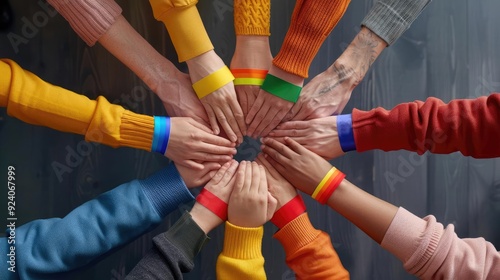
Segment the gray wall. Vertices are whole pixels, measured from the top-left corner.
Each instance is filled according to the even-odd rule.
[[[500,90],[500,57],[496,51],[500,42],[500,18],[496,13],[500,8],[500,2],[492,0],[475,1],[434,0],[421,15],[408,32],[382,54],[364,80],[355,91],[345,111],[349,112],[352,108],[369,109],[380,106],[390,108],[399,103],[435,96],[447,101],[454,98],[471,98]],[[483,236],[500,248],[500,164],[497,159],[477,160],[459,154],[418,156],[404,151],[387,153],[376,151],[358,154],[354,152],[332,162],[345,172],[350,180],[367,191],[422,216],[433,213],[443,224],[453,223],[460,237]],[[84,141],[82,136],[66,134],[25,124],[6,115],[6,109],[0,109],[0,178],[5,182],[7,165],[15,165],[17,170],[17,214],[20,224],[36,219],[63,216],[79,205],[120,184],[136,178],[142,178],[168,164],[168,160],[158,155],[126,148],[115,149],[100,145],[92,145],[89,154],[59,180],[51,166],[55,162],[65,164],[68,151],[77,149]],[[165,113],[159,100],[152,92],[130,106],[120,100],[146,88],[131,72],[100,46],[89,48],[79,39],[61,16],[53,16],[15,52],[5,33],[0,33],[0,56],[10,58],[47,81],[87,95],[92,99],[102,94],[136,112],[151,114]],[[349,270],[353,279],[413,279],[403,269],[401,263],[343,218],[326,208],[306,199],[311,220],[316,227],[329,233],[345,267]],[[179,215],[178,211],[167,218],[159,228],[113,253],[89,268],[75,273],[73,279],[122,279],[151,245],[151,238],[174,223]],[[324,44],[311,67],[310,76],[315,76],[331,64],[359,30],[359,24],[374,1],[353,1],[344,17]],[[218,54],[229,64],[234,46],[231,0],[201,0],[198,6]],[[163,25],[153,19],[148,1],[118,1],[126,18],[151,44],[171,60],[177,60]],[[293,279],[293,273],[285,266],[283,249],[271,237],[275,227],[266,225],[263,252],[266,259],[266,269],[269,279]],[[223,229],[220,227],[211,234],[211,240],[197,259],[195,269],[185,279],[214,279],[215,260],[222,247]],[[276,54],[284,37],[295,1],[272,1],[272,52]],[[33,1],[11,0],[17,19],[9,31],[22,36],[22,16],[30,20],[42,9]],[[251,158],[257,152],[254,140],[240,147],[240,157]],[[402,181],[390,184],[386,178],[391,173],[401,177]],[[1,220],[5,222],[6,202],[2,199],[0,205]]]

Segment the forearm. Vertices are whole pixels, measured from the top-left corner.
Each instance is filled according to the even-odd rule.
[[[378,0],[363,20],[362,25],[367,27],[385,41],[388,45],[392,45],[410,26],[419,15],[425,7],[429,4],[431,0]]]
[[[339,186],[328,200],[327,204],[334,210],[346,218],[363,231],[375,241],[381,243],[387,230],[393,219],[398,209],[397,207],[366,192],[357,187],[348,181],[344,179]]]
[[[460,151],[463,155],[479,158],[488,158],[500,156],[500,148],[496,140],[500,138],[500,130],[497,124],[500,117],[500,94],[493,94],[474,99],[463,99],[453,100],[447,104],[436,98],[429,98],[425,102],[419,101],[401,104],[390,110],[379,108],[366,112],[354,109],[352,114],[354,137],[357,151],[364,151],[374,149],[389,151],[404,149],[422,154],[427,151],[445,154]]]
[[[280,51],[273,61],[273,65],[280,69],[303,78],[307,78],[309,66],[317,53],[320,47],[331,31],[336,25],[348,7],[350,0],[301,0],[296,2],[289,29],[286,35]]]

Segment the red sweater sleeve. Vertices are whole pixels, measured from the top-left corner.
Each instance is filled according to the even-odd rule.
[[[460,99],[454,100],[447,104],[436,98],[428,98],[425,102],[419,101],[401,104],[389,111],[382,108],[377,108],[370,111],[362,111],[354,109],[352,113],[354,137],[357,151],[365,151],[375,149],[380,149],[386,151],[403,150],[415,151],[422,154],[428,151],[433,153],[446,154],[459,151],[464,155],[479,158],[500,157],[500,145],[498,145],[500,137],[500,94],[496,93],[475,99]]]
[[[286,263],[296,274],[296,279],[315,279],[322,280],[327,279],[331,280],[342,279],[349,279],[349,273],[343,266],[338,256],[331,243],[329,235],[321,231],[314,228],[310,222],[307,213],[304,213],[286,225],[273,236],[280,241],[283,246],[286,254]]]

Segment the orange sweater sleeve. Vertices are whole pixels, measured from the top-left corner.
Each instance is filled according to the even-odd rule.
[[[310,222],[307,213],[304,213],[278,231],[274,236],[283,245],[286,255],[286,263],[295,273],[297,279],[316,279],[320,280],[327,279],[331,280],[344,279],[349,279],[349,273],[343,266],[338,256],[331,243],[330,237],[326,233],[314,228]]]
[[[289,29],[286,35],[280,51],[273,61],[275,66],[287,72],[306,78],[308,77],[308,70],[311,63],[322,44],[344,14],[351,0],[297,0],[292,17]]]
[[[95,100],[91,100],[84,96],[46,82],[30,72],[26,71],[13,61],[6,59],[0,59],[0,107],[6,107],[8,115],[19,119],[27,123],[44,126],[61,131],[85,135],[86,140],[105,144],[113,147],[126,146],[150,151],[152,143],[154,128],[154,121],[153,117],[133,113],[118,105],[110,104],[104,97],[100,96]]]

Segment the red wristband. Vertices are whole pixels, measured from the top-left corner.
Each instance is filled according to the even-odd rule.
[[[204,188],[196,198],[196,201],[208,209],[224,221],[228,220],[227,219],[227,214],[228,204],[212,193],[208,190]]]
[[[339,172],[335,178],[329,182],[329,185],[324,188],[325,190],[320,197],[317,198],[317,201],[322,204],[326,204],[328,200],[333,193],[340,184],[345,177],[345,173]]]
[[[306,207],[302,198],[299,194],[284,205],[277,211],[275,213],[271,220],[272,223],[276,225],[280,229],[306,211]]]

